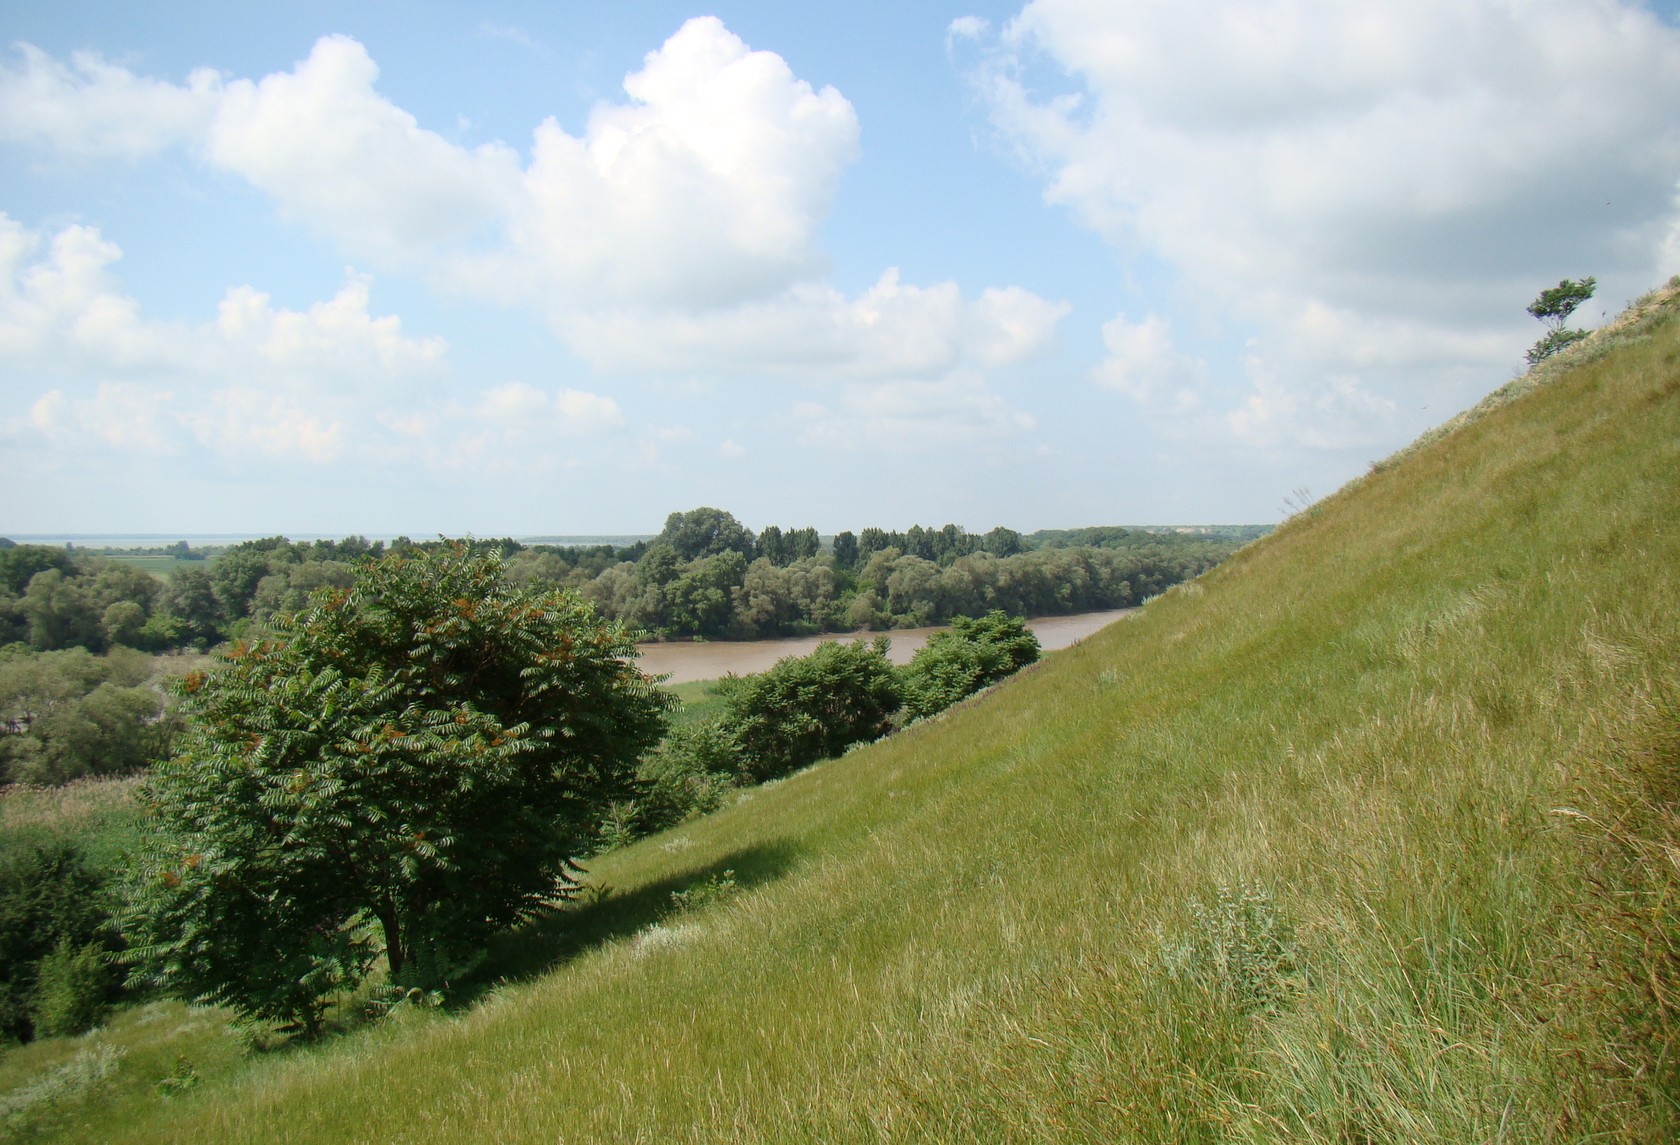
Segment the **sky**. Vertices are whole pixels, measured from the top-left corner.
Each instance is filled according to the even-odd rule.
[[[1680,270],[1680,39],[1675,5],[1589,0],[1079,0],[713,4],[544,2],[263,4],[0,0],[0,533],[533,535],[656,532],[669,512],[713,504],[752,526],[1050,528],[1100,524],[1261,523],[1325,494],[1513,377],[1541,329],[1524,307],[1559,279],[1595,275],[1599,293],[1575,317],[1594,326]]]

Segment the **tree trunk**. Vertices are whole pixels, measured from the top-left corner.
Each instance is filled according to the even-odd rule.
[[[406,961],[401,935],[398,916],[394,905],[386,902],[376,912],[381,923],[385,939],[389,981],[393,986],[401,983]]]

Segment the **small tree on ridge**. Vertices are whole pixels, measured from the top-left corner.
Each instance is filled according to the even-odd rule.
[[[1548,332],[1526,353],[1529,365],[1535,365],[1587,336],[1586,330],[1565,328],[1565,323],[1578,306],[1592,297],[1596,287],[1596,278],[1589,276],[1580,281],[1562,279],[1557,287],[1544,290],[1527,308],[1527,312],[1546,325]]]

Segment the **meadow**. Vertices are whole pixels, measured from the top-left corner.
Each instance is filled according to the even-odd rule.
[[[388,1021],[276,1053],[221,1032],[215,1013],[166,1003],[126,1013],[102,1032],[10,1050],[0,1062],[0,1115],[14,1132],[108,1141],[535,1142],[1152,1141],[1666,1141],[1680,1132],[1680,600],[1680,305],[1672,288],[1617,325],[1490,398],[1483,407],[1119,623],[945,714],[739,797],[724,810],[590,861],[586,891],[568,910],[499,946],[488,982],[452,1008],[403,1008]],[[19,1095],[56,1077],[61,1090],[13,1118]]]

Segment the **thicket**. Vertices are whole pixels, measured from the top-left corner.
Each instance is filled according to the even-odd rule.
[[[90,865],[76,845],[64,840],[0,845],[0,1040],[28,1041],[37,1035],[76,1034],[94,1025],[110,998],[115,983],[105,964],[117,941],[107,926],[112,905],[106,877]]]

